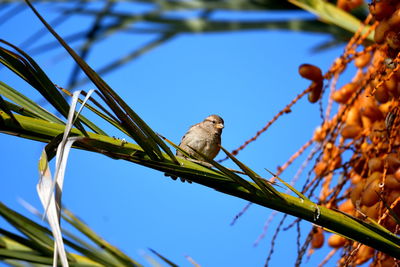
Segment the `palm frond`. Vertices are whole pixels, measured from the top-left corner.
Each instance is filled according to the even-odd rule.
[[[53,261],[52,251],[53,241],[51,237],[52,233],[49,229],[14,211],[2,203],[0,203],[0,215],[16,229],[22,235],[10,232],[0,227],[0,257],[7,262],[11,260],[15,260],[35,264],[51,265]],[[138,267],[142,265],[127,256],[121,251],[90,230],[86,225],[69,211],[65,209],[62,215],[66,223],[70,223],[81,235],[85,235],[90,237],[94,244],[83,241],[82,238],[63,229],[65,243],[70,249],[76,251],[67,253],[69,262],[75,266],[125,266]]]

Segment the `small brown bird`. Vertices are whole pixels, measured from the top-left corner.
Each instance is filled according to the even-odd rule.
[[[204,158],[193,150],[194,149],[204,155],[210,159],[214,159],[218,153],[220,149],[222,129],[224,128],[224,122],[222,118],[217,115],[210,115],[203,121],[199,123],[192,126],[182,138],[179,147],[190,155],[203,161],[204,161]],[[181,151],[177,150],[176,155],[180,157],[185,157]],[[177,177],[169,174],[164,174],[175,180],[177,179]],[[184,178],[180,178],[183,183],[185,180]],[[192,182],[188,180],[189,184]]]
[[[220,149],[222,129],[224,128],[224,121],[220,116],[216,115],[210,115],[200,123],[193,125],[183,137],[179,146],[181,148],[190,155],[202,160],[205,159],[193,150],[194,149],[210,159],[214,159],[218,153]],[[178,150],[176,154],[177,156],[184,157],[183,153]]]

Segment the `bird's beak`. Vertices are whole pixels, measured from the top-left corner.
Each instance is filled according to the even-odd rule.
[[[216,126],[216,128],[221,129],[225,128],[223,127],[225,126],[221,123],[218,123]]]

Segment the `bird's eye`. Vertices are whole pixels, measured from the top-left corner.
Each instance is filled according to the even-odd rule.
[[[215,124],[216,122],[217,121],[213,120],[212,123]]]

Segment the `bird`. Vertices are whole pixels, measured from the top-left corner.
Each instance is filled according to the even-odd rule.
[[[219,116],[214,114],[207,117],[201,122],[191,126],[184,136],[182,138],[179,147],[184,151],[190,156],[201,161],[195,161],[199,163],[206,161],[203,155],[208,159],[214,159],[220,151],[221,139],[222,131],[224,127],[224,120]],[[176,155],[179,157],[188,158],[179,150],[177,150]],[[186,179],[180,178],[183,183]],[[170,176],[174,179],[178,178],[175,176]],[[187,181],[190,183],[192,181]]]
[[[222,131],[224,127],[224,120],[220,116],[216,115],[210,115],[201,122],[191,126],[184,136],[183,136],[181,141],[179,147],[191,156],[198,159],[205,161],[203,155],[209,159],[214,159],[217,155],[220,150],[221,140]],[[176,155],[181,157],[185,157],[181,151],[177,150]],[[195,152],[197,151],[201,154]]]

